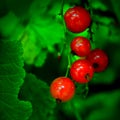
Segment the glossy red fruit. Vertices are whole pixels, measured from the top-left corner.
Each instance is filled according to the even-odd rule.
[[[75,61],[72,65],[70,69],[70,74],[73,80],[75,80],[77,82],[81,83],[85,83],[89,82],[92,78],[94,73],[94,70],[91,64],[88,60],[85,59],[81,60],[82,59]]]
[[[88,27],[89,27],[91,22],[91,18],[89,12],[84,8],[79,6],[75,6],[75,7],[68,9],[64,15],[64,18],[66,26],[68,29],[69,30],[74,33],[77,33],[82,32]]]
[[[87,59],[91,62],[95,72],[101,72],[105,70],[108,64],[108,57],[106,53],[102,50],[100,49],[95,49],[93,50],[88,54]]]
[[[76,37],[72,40],[71,44],[71,48],[72,52],[81,57],[87,56],[89,54],[91,47],[90,42],[87,38],[79,36],[77,37]]]
[[[50,92],[53,97],[54,98],[58,101],[60,101],[64,102],[69,100],[73,98],[71,97],[73,97],[75,92],[75,88],[74,84],[69,78],[65,77],[59,77],[55,79],[51,84],[50,88]]]

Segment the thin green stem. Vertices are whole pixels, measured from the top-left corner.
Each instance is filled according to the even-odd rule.
[[[65,33],[64,36],[65,40],[64,38],[62,41],[63,46],[60,52],[60,57],[62,55],[66,45],[66,32],[64,20],[64,16],[63,12],[64,6],[64,0],[62,0],[61,5],[60,13],[58,14],[62,17],[62,21],[64,32]]]
[[[89,90],[88,83],[85,84],[85,90],[84,88],[85,93],[84,91],[84,96],[82,97],[86,98],[88,94]]]
[[[90,40],[93,42],[94,42],[93,38],[93,34],[94,34],[92,30],[92,21],[91,24],[89,27]],[[88,0],[88,6],[91,18],[92,18],[93,11],[92,10],[91,4],[91,0]]]
[[[70,67],[71,67],[71,62],[70,51],[68,54],[68,64],[65,76],[66,78],[68,76]]]
[[[64,4],[64,0],[62,0],[61,4],[61,8],[59,16],[60,14],[63,18],[63,12]]]
[[[67,77],[69,73],[69,71],[71,64],[70,52],[70,48],[68,43],[67,45],[67,33],[66,35],[67,31],[66,26],[64,20],[64,15],[63,11],[64,7],[64,0],[62,0],[61,4],[61,8],[59,16],[60,15],[61,15],[63,24],[64,34],[64,38],[65,38],[63,42],[63,48],[61,50],[60,55],[62,55],[65,48],[67,48],[65,49],[69,52],[67,52],[68,58],[68,63],[66,72],[65,76]]]

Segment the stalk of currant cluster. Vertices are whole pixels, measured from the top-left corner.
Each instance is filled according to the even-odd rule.
[[[85,60],[79,60],[72,64],[72,66],[70,64],[70,46],[68,46],[68,64],[65,77],[59,77],[54,80],[51,85],[50,88],[51,95],[58,101],[62,101],[62,102],[70,100],[73,96],[75,89],[75,88],[74,84],[73,84],[69,84],[70,82],[73,83],[73,81],[69,78],[67,77],[69,73],[69,69],[70,71],[71,78],[77,82],[82,83],[87,83],[92,78],[93,74],[93,69],[90,64],[89,61]],[[90,24],[91,19],[89,14],[88,11],[81,7],[77,6],[74,7],[67,10],[65,14],[63,16],[63,1],[62,4],[61,15],[64,21],[63,20],[63,24],[65,24],[65,35],[66,33],[66,28],[70,31],[74,33],[78,33],[84,31]],[[90,44],[88,40],[86,38],[82,37],[76,37],[72,43],[71,42],[71,47],[73,51],[74,52],[83,56],[86,56],[90,51]],[[66,35],[65,37],[65,43],[66,41]],[[78,71],[78,68],[82,68],[80,69]],[[72,89],[69,88],[74,88],[74,90]],[[82,47],[79,46],[82,45]],[[77,47],[78,45],[78,49]],[[71,68],[69,67],[71,66]],[[69,83],[68,81],[69,79]],[[69,92],[69,96],[68,94]],[[82,79],[79,79],[80,78]],[[65,82],[66,81],[68,82]],[[70,86],[71,85],[73,86]]]
[[[65,49],[66,51],[67,49],[67,53],[68,55],[67,57],[68,61],[67,59],[68,63],[65,75],[67,77],[69,73],[69,70],[71,65],[71,61],[70,50],[67,37],[67,31],[66,26],[64,20],[64,15],[63,11],[64,7],[64,0],[62,0],[61,5],[61,7],[59,15],[61,16],[63,29],[64,31],[64,38],[62,42],[63,45],[59,54],[58,57],[61,57]]]
[[[75,87],[74,82],[81,84],[86,84],[85,87],[86,93],[84,97],[86,97],[86,96],[88,92],[88,82],[91,81],[94,75],[94,72],[101,72],[105,70],[108,64],[108,57],[106,53],[102,50],[101,49],[97,49],[91,50],[91,46],[90,41],[86,38],[82,36],[78,36],[74,38],[71,42],[70,46],[68,46],[67,41],[66,33],[67,30],[71,32],[75,33],[79,33],[85,31],[91,24],[91,17],[89,11],[84,8],[80,6],[75,6],[67,10],[63,16],[63,12],[64,0],[62,0],[61,15],[63,20],[63,24],[65,36],[65,43],[62,50],[66,47],[66,48],[68,52],[68,63],[66,72],[65,76],[62,76],[57,78],[51,83],[50,90],[51,94],[57,101],[61,101],[64,102],[70,100],[74,96],[75,92]],[[84,59],[79,59],[72,63],[72,65],[71,66],[70,54],[71,56],[71,51],[75,54],[80,57],[84,57]],[[68,79],[68,74],[70,73],[71,80],[69,77]],[[90,34],[92,34],[91,31]]]

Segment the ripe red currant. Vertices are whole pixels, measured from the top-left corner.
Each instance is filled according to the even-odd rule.
[[[84,31],[88,26],[89,28],[89,26],[91,22],[91,18],[89,12],[84,8],[79,6],[75,6],[75,7],[68,9],[64,15],[64,18],[66,26],[68,29],[69,30],[72,32],[77,33]]]
[[[72,52],[73,52],[77,55],[81,57],[87,56],[90,51],[91,47],[90,42],[87,38],[79,36],[77,37],[75,37],[71,43],[71,48]]]
[[[75,80],[77,82],[81,83],[85,83],[89,82],[92,78],[94,73],[94,70],[91,64],[88,60],[84,59],[80,60],[82,59],[75,61],[72,65],[70,69],[70,74],[73,80]]]
[[[106,68],[108,64],[108,56],[107,55],[103,50],[99,49],[95,49],[93,50],[88,54],[87,59],[91,62],[95,72],[101,72],[106,69]]]
[[[69,100],[73,97],[75,92],[75,88],[74,84],[69,78],[65,77],[59,77],[55,79],[52,83],[50,87],[50,90],[51,94],[56,100],[64,102]]]

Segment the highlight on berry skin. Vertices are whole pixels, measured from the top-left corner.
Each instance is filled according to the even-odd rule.
[[[55,79],[54,79],[50,86],[50,92],[53,98],[57,100],[56,101],[57,103],[61,102],[65,102],[71,100],[73,97],[75,93],[75,86],[71,79],[67,77],[59,77]]]

